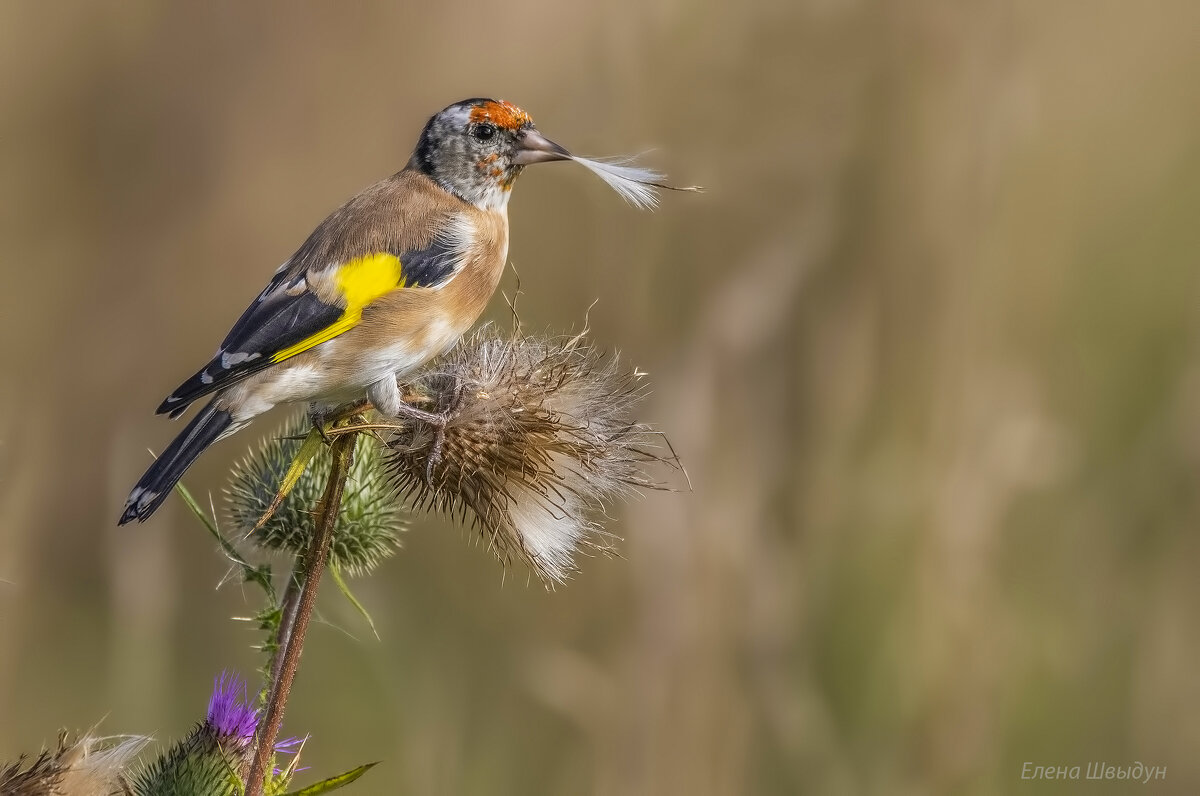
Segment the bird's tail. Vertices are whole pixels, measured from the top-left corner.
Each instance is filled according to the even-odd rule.
[[[145,521],[159,507],[186,471],[205,450],[230,429],[233,419],[232,414],[209,403],[190,422],[187,426],[169,445],[150,467],[130,493],[118,524],[123,525],[134,520]]]

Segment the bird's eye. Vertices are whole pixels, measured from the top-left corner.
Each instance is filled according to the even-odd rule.
[[[492,139],[496,133],[496,127],[490,124],[485,123],[476,126],[473,131],[473,136],[479,140],[486,141]]]

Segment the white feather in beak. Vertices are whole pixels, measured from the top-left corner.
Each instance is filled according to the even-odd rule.
[[[570,155],[570,159],[596,174],[629,203],[640,209],[653,210],[659,202],[659,189],[697,192],[703,190],[698,186],[679,188],[662,183],[666,176],[653,170],[633,165],[633,158],[591,159]]]

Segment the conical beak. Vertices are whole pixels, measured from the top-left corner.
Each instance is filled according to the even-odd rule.
[[[529,165],[537,163],[571,159],[571,155],[566,149],[544,137],[534,129],[528,129],[521,132],[518,138],[518,150],[512,160],[515,165]]]

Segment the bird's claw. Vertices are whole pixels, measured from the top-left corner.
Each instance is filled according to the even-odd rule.
[[[434,424],[436,429],[434,440],[428,456],[425,471],[426,486],[433,490],[433,474],[436,467],[441,462],[446,433],[446,429],[449,419],[449,414],[447,413],[440,424]]]
[[[319,433],[326,445],[332,445],[332,439],[328,434],[325,427],[325,422],[327,418],[327,414],[311,404],[308,410],[308,417],[314,429]]]
[[[428,456],[425,471],[425,479],[427,487],[434,489],[433,477],[436,466],[441,463],[446,436],[446,430],[450,420],[458,411],[462,402],[464,385],[460,380],[456,385],[453,397],[448,408],[444,412],[433,416],[427,421],[436,429],[433,443]]]

